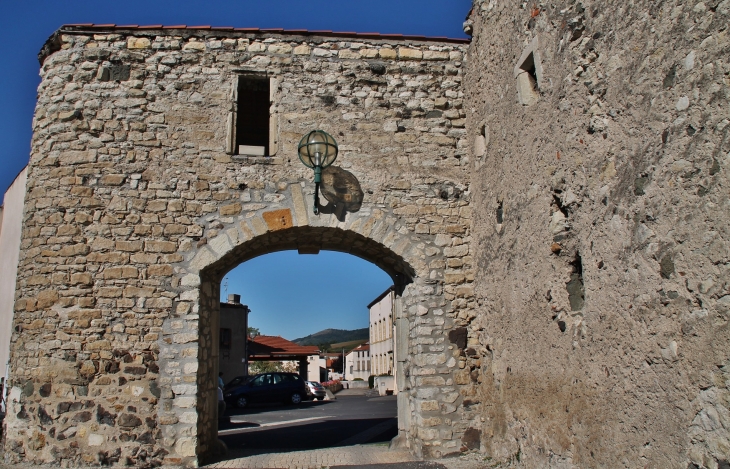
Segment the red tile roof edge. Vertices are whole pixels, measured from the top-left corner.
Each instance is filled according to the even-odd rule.
[[[346,37],[376,39],[411,40],[457,43],[469,43],[472,39],[466,38],[435,37],[416,35],[406,35],[393,33],[385,34],[374,32],[341,32],[326,30],[287,29],[281,28],[238,28],[226,26],[215,27],[208,25],[197,25],[193,26],[183,25],[124,25],[106,24],[80,23],[78,24],[65,24],[58,30],[69,32],[81,29],[102,30],[106,29],[119,30],[131,30],[148,31],[156,29],[165,30],[177,29],[245,32],[290,35],[309,35],[331,37]]]
[[[318,354],[319,350],[317,346],[302,346],[283,338],[279,336],[257,336],[250,340],[253,342],[252,346],[256,345],[271,349],[266,351],[261,350],[261,351],[252,350],[252,355],[256,356],[263,355],[274,355],[309,354]]]

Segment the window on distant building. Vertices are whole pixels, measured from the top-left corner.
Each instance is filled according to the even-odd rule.
[[[232,342],[232,330],[227,328],[220,328],[219,335],[219,347],[222,358],[230,358],[230,353]]]

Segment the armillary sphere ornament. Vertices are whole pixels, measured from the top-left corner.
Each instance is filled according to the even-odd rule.
[[[314,169],[314,180],[315,184],[314,201],[314,213],[319,214],[319,186],[321,182],[322,169],[332,165],[336,159],[338,154],[338,147],[334,138],[327,133],[321,130],[314,130],[303,136],[298,146],[298,154],[300,159],[305,166]]]

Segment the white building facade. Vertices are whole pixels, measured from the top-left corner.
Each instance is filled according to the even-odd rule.
[[[367,381],[371,373],[370,347],[368,343],[356,347],[346,355],[346,380],[352,381],[358,378]]]
[[[371,374],[376,376],[383,375],[394,375],[396,358],[395,353],[394,312],[395,294],[392,286],[367,306],[370,312],[369,322],[370,324],[370,346]]]

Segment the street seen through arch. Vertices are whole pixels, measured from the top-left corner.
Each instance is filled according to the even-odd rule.
[[[219,346],[219,370],[225,394],[225,406],[219,406],[218,437],[228,448],[225,460],[270,453],[367,444],[386,444],[397,435],[395,380],[391,378],[367,379],[374,373],[393,376],[395,370],[392,365],[393,319],[386,310],[392,311],[392,279],[382,270],[366,260],[344,253],[324,251],[317,255],[301,255],[294,251],[281,251],[256,257],[241,264],[226,274],[221,284],[221,306]],[[289,396],[274,395],[279,379],[287,375],[279,373],[295,373],[310,383],[301,403],[292,404]],[[257,375],[266,386],[239,386]],[[390,351],[371,358],[371,348],[386,349]],[[297,352],[307,354],[303,359],[275,359],[290,358]],[[243,408],[238,392],[250,397]],[[370,363],[378,360],[377,371]],[[382,381],[382,392],[376,386]],[[265,379],[278,380],[269,384]]]

